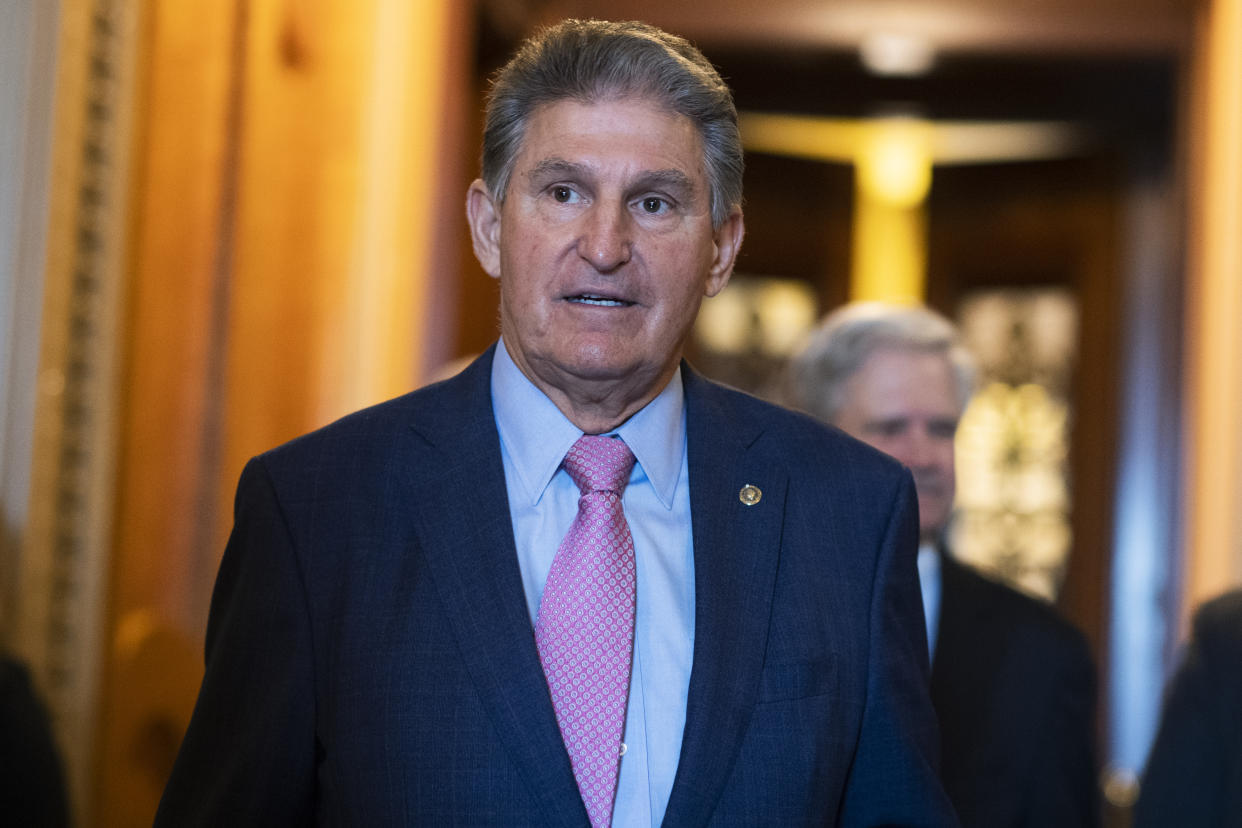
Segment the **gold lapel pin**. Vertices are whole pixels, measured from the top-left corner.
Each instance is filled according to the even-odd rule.
[[[756,505],[762,499],[762,492],[758,487],[751,484],[747,484],[740,489],[739,496],[739,500],[744,504],[748,506]]]

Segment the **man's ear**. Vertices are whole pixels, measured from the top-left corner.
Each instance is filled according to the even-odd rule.
[[[744,234],[744,222],[741,208],[735,208],[721,226],[714,231],[714,243],[715,257],[709,270],[704,292],[707,297],[715,296],[728,284]]]
[[[500,236],[501,232],[500,205],[492,197],[483,181],[477,178],[471,184],[467,193],[467,217],[470,228],[474,253],[484,271],[494,278],[500,278]]]

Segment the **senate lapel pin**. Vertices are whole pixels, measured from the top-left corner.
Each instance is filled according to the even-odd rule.
[[[739,496],[739,500],[744,504],[748,506],[756,505],[761,500],[762,494],[761,490],[756,486],[751,484],[747,484],[740,489]]]

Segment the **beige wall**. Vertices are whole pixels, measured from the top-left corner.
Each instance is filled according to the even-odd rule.
[[[1205,0],[1199,7],[1191,80],[1189,124],[1188,214],[1185,401],[1187,409],[1186,552],[1182,608],[1183,621],[1200,601],[1242,582],[1242,306],[1242,0]]]

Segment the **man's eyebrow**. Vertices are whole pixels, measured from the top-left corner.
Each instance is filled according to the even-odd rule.
[[[684,193],[694,193],[695,184],[692,178],[678,168],[643,171],[631,185],[632,190],[659,188],[678,190]],[[529,170],[527,177],[532,180],[561,177],[578,178],[590,175],[591,169],[590,165],[569,161],[561,158],[551,157],[540,161]]]
[[[905,416],[882,416],[868,419],[864,423],[864,428],[871,428],[888,427],[904,425],[909,425],[910,419]]]
[[[666,170],[648,170],[637,177],[631,187],[631,191],[654,190],[660,190],[671,192],[680,201],[686,202],[693,201],[699,193],[693,179],[681,170],[673,169]]]
[[[636,179],[636,189],[651,188],[662,188],[677,189],[692,192],[694,188],[694,181],[682,171],[677,169],[665,169],[644,172]]]
[[[528,179],[560,177],[558,176],[575,177],[585,174],[588,170],[588,166],[559,158],[554,157],[541,160],[527,174]]]

